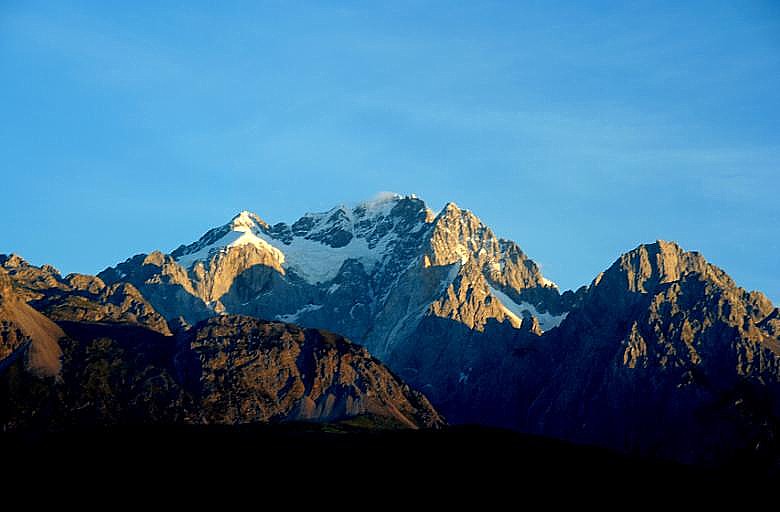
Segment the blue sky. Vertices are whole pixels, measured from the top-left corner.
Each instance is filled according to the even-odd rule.
[[[675,240],[725,269],[744,287],[763,290],[777,303],[780,299],[780,93],[780,4],[772,1],[698,2],[245,2],[44,2],[0,1],[0,160],[3,193],[0,205],[0,252],[16,252],[37,264],[50,263],[67,272],[94,273],[133,254],[177,247],[248,208],[270,222],[293,221],[303,213],[371,197],[385,190],[417,194],[436,209],[451,200],[475,212],[500,235],[517,241],[563,289],[584,285],[625,251],[656,238]]]

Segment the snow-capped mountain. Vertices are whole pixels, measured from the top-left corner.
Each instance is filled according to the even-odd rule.
[[[0,343],[0,380],[4,361],[20,361],[42,332],[32,325],[43,325],[19,301],[60,322],[75,339],[62,342],[62,380],[73,386],[77,414],[115,414],[114,386],[132,387],[131,402],[150,405],[144,420],[163,420],[160,411],[180,418],[191,398],[210,403],[208,389],[214,390],[220,421],[326,417],[375,409],[377,414],[418,425],[439,424],[437,410],[451,423],[481,423],[689,462],[731,461],[736,454],[777,455],[780,409],[780,311],[760,292],[741,289],[725,272],[674,243],[659,241],[638,247],[621,256],[588,286],[561,294],[514,242],[500,239],[472,213],[451,203],[435,214],[415,196],[387,195],[372,201],[308,215],[291,224],[270,224],[248,211],[169,253],[140,254],[95,276],[61,275],[50,266],[35,267],[14,256],[0,258],[2,300],[12,305]],[[324,329],[345,335],[367,347],[356,366],[351,350],[328,354],[336,337],[321,331],[307,333],[280,322]],[[81,393],[81,382],[109,379],[88,392],[109,393],[96,401]],[[45,419],[44,409],[22,400],[23,412]],[[377,356],[393,373],[378,372]],[[414,388],[430,399],[435,411],[418,394],[406,392]],[[355,367],[365,370],[360,379],[352,379]],[[127,381],[126,368],[135,368],[135,377]],[[60,403],[57,387],[49,403]],[[302,343],[288,345],[294,332]],[[388,392],[377,403],[378,389]],[[322,387],[310,379],[323,376]],[[300,382],[289,381],[297,370]],[[19,390],[31,387],[17,380]]]
[[[246,211],[239,213],[227,224],[210,231],[195,243],[180,247],[171,253],[172,257],[187,270],[202,266],[206,269],[210,268],[215,257],[225,254],[238,247],[250,246],[267,255],[268,264],[284,274],[289,273],[311,285],[317,286],[329,282],[336,278],[344,263],[350,260],[360,264],[368,274],[380,273],[384,266],[399,258],[406,260],[413,256],[402,251],[404,243],[419,241],[424,235],[433,215],[421,202],[410,196],[406,202],[402,196],[395,195],[360,204],[353,208],[339,206],[326,212],[307,214],[291,225],[280,223],[271,227],[256,214]]]
[[[536,319],[542,331],[556,327],[566,314],[555,284],[543,277],[537,265],[527,257],[514,242],[497,238],[475,215],[450,203],[437,216],[417,197],[392,194],[351,207],[341,205],[326,212],[306,214],[291,225],[280,223],[271,226],[255,214],[244,210],[226,224],[208,231],[197,242],[181,246],[167,255],[159,253],[138,256],[100,274],[107,282],[126,280],[141,286],[154,305],[171,321],[180,316],[191,323],[216,313],[241,313],[337,330],[361,341],[380,356],[386,356],[402,331],[408,330],[427,315],[443,316],[480,330],[490,318],[517,328]],[[473,287],[481,302],[473,311],[465,308],[454,291]],[[192,296],[181,306],[181,291]]]
[[[352,206],[339,205],[326,212],[306,214],[292,224],[280,223],[270,225],[254,212],[242,211],[224,225],[209,230],[200,239],[170,252],[136,256],[99,274],[106,283],[125,281],[134,284],[175,329],[176,322],[191,324],[217,314],[241,314],[338,332],[366,346],[372,353],[434,398],[453,382],[468,387],[467,376],[485,351],[462,349],[464,344],[487,329],[502,331],[502,337],[537,336],[558,326],[578,297],[571,292],[561,295],[555,285],[542,275],[539,266],[526,256],[516,243],[498,237],[471,212],[450,203],[436,214],[418,197],[390,194]]]

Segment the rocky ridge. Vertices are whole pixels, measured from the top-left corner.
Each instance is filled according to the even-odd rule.
[[[746,451],[764,449],[776,451],[780,424],[780,341],[772,325],[779,312],[762,293],[742,290],[724,271],[706,261],[699,253],[683,251],[677,244],[661,241],[639,247],[623,256],[592,282],[580,308],[572,312],[557,330],[542,337],[541,355],[521,366],[530,377],[523,384],[534,392],[523,396],[517,407],[527,413],[522,421],[525,429],[579,441],[594,442],[627,451],[661,454],[691,462],[723,460],[739,446]],[[530,371],[529,366],[543,367],[544,371]],[[539,366],[539,357],[547,361]]]
[[[385,363],[405,382],[424,393],[451,422],[495,425],[575,441],[690,462],[717,463],[747,453],[780,461],[780,312],[762,293],[743,290],[722,270],[673,243],[658,241],[625,253],[586,287],[561,294],[514,242],[500,239],[473,214],[450,203],[436,215],[414,196],[391,196],[352,207],[340,206],[324,213],[308,214],[292,224],[269,224],[248,211],[173,252],[139,255],[101,273],[99,279],[81,275],[58,278],[50,267],[13,266],[14,288],[42,310],[90,321],[74,307],[51,307],[43,298],[77,293],[99,296],[114,286],[130,286],[179,333],[167,375],[180,386],[180,400],[196,400],[204,407],[186,421],[234,421],[249,412],[251,417],[331,418],[334,411],[350,414],[394,405],[402,417],[391,415],[399,424],[435,425],[410,411],[427,411],[420,400],[390,385],[392,397],[406,396],[402,407],[392,398],[377,405],[355,391],[367,385],[341,381],[345,373],[378,385],[390,378],[372,381],[369,358],[349,369],[318,347],[325,378],[313,381],[308,357],[311,336],[321,341],[332,337],[286,327],[277,333],[277,323],[253,324],[248,316],[288,322],[349,334]],[[267,383],[285,380],[284,395],[265,394]],[[336,350],[342,359],[352,352]]]
[[[225,312],[282,321],[339,332],[360,343],[419,388],[425,386],[429,393],[441,393],[471,367],[479,366],[480,350],[471,350],[469,359],[458,356],[457,367],[446,357],[438,357],[439,365],[421,376],[422,366],[431,366],[418,358],[418,346],[434,332],[429,324],[451,323],[454,332],[444,334],[458,339],[464,325],[467,337],[480,336],[488,323],[498,323],[505,337],[535,335],[557,326],[582,296],[571,292],[561,295],[556,286],[542,275],[540,268],[513,242],[499,238],[472,213],[449,203],[436,215],[416,196],[391,195],[351,207],[339,206],[323,213],[308,213],[292,224],[268,224],[255,214],[243,211],[226,224],[208,231],[197,241],[166,254],[157,252],[132,258],[98,274],[107,283],[131,282],[170,323],[180,318],[190,324]]]
[[[153,424],[194,424],[227,425],[297,421],[335,422],[361,417],[382,428],[439,428],[445,422],[423,395],[407,386],[364,349],[335,334],[237,316],[220,316],[203,322],[175,336],[167,336],[134,324],[78,322],[61,322],[66,334],[62,339],[61,367],[56,381],[42,380],[41,373],[25,366],[23,359],[5,358],[0,376],[0,425],[3,431],[54,430],[113,425]]]
[[[185,372],[195,371],[187,377],[198,379],[202,419],[208,423],[235,423],[249,419],[267,421],[274,419],[332,421],[361,416],[385,417],[403,428],[435,427],[445,424],[425,397],[397,379],[363,347],[353,344],[341,336],[324,331],[302,328],[277,322],[263,322],[249,317],[221,316],[207,321],[185,335],[183,343],[189,350],[182,359],[187,361]]]
[[[38,377],[58,377],[61,368],[59,340],[65,335],[61,329],[50,320],[26,304],[15,292],[12,281],[6,272],[0,267],[0,371],[5,370],[9,364],[15,362]]]
[[[170,329],[166,321],[132,284],[121,282],[107,285],[98,277],[80,274],[70,274],[64,277],[51,265],[33,266],[18,255],[0,255],[0,265],[9,275],[16,293],[31,306],[53,320],[126,323],[142,325],[164,334],[170,334]]]

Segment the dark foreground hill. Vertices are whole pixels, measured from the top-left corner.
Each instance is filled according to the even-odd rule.
[[[96,428],[84,428],[42,433],[31,432],[0,435],[0,446],[8,463],[46,465],[50,471],[61,474],[69,469],[85,468],[85,475],[142,468],[146,478],[175,478],[194,474],[255,480],[296,478],[319,486],[330,479],[335,489],[374,480],[378,492],[391,492],[380,487],[389,481],[401,482],[410,489],[422,486],[435,493],[458,492],[446,484],[468,480],[473,487],[488,482],[533,491],[529,484],[566,487],[591,482],[616,489],[629,482],[641,482],[645,487],[665,482],[669,489],[725,481],[751,480],[756,483],[779,476],[758,465],[756,460],[737,460],[717,470],[622,454],[605,449],[586,446],[504,430],[473,426],[457,426],[434,430],[400,430],[386,427],[381,419],[364,416],[340,423],[292,423],[236,426],[171,425],[119,426]]]
[[[42,376],[30,371],[24,355],[9,363],[0,374],[0,423],[6,431],[57,430],[112,425],[175,424],[234,424],[301,420],[336,421],[368,414],[398,428],[435,428],[445,423],[423,396],[398,379],[363,348],[335,334],[276,322],[266,322],[248,317],[224,316],[208,320],[177,336],[166,336],[137,325],[101,323],[61,322],[65,335],[60,339],[62,366],[55,376]]]

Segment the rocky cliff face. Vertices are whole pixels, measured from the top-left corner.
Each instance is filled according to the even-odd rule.
[[[393,195],[351,207],[339,206],[325,213],[307,214],[291,225],[280,223],[271,226],[253,213],[242,212],[225,225],[209,231],[196,242],[179,247],[169,255],[158,253],[137,256],[99,274],[108,284],[130,282],[171,322],[182,316],[189,324],[220,313],[233,313],[283,321],[340,332],[366,346],[374,354],[418,385],[439,393],[457,381],[468,387],[470,381],[461,379],[461,373],[479,364],[480,350],[470,350],[467,360],[456,354],[458,343],[447,349],[447,337],[457,338],[463,326],[481,333],[489,322],[501,324],[509,337],[530,332],[538,333],[554,328],[581,297],[572,293],[562,295],[515,243],[499,238],[472,213],[451,203],[435,215],[418,197]],[[420,340],[436,345],[426,351],[440,363],[435,368],[427,361],[419,361]],[[430,369],[423,379],[419,375],[422,365]],[[452,327],[442,336],[439,331],[444,324]],[[460,363],[453,367],[449,356],[456,357]],[[434,340],[430,324],[438,325]]]
[[[14,290],[37,308],[61,320],[131,323],[169,333],[163,325],[176,325],[177,337],[162,336],[138,345],[118,340],[115,327],[93,325],[90,329],[115,329],[101,336],[74,334],[75,344],[65,343],[64,367],[73,369],[72,382],[92,382],[94,394],[60,400],[95,412],[96,418],[138,417],[190,422],[274,421],[278,419],[329,419],[359,414],[384,417],[400,425],[433,425],[440,421],[428,404],[367,354],[375,355],[413,388],[422,391],[451,422],[496,425],[582,442],[693,462],[721,462],[742,453],[780,454],[780,310],[759,292],[747,292],[700,255],[663,241],[638,247],[619,258],[587,287],[561,294],[514,242],[498,238],[473,214],[450,203],[436,215],[415,197],[393,197],[305,216],[292,224],[269,224],[248,211],[173,252],[139,255],[101,273],[99,278],[75,275],[62,278],[52,267],[33,267],[14,257],[0,261],[9,270]],[[245,316],[322,328],[348,335],[366,346],[368,352],[326,333],[252,320]],[[6,335],[6,352],[24,344],[23,337]],[[127,369],[127,360],[144,361],[153,361]],[[154,413],[141,404],[157,404]]]
[[[420,305],[423,310],[440,300],[447,301],[446,289],[456,276],[480,280],[479,287],[489,304],[469,322],[480,324],[493,317],[519,324],[522,316],[543,316],[551,328],[561,319],[567,308],[554,285],[543,277],[538,266],[512,242],[499,239],[473,214],[450,203],[436,216],[416,197],[395,196],[349,208],[341,206],[324,213],[308,214],[291,225],[281,223],[271,226],[251,212],[243,212],[224,226],[210,230],[199,241],[178,248],[169,255],[154,253],[134,257],[98,275],[108,283],[131,282],[170,320],[182,316],[190,323],[221,312],[246,314],[266,318],[277,318],[344,332],[361,341],[380,356],[383,341],[373,325],[378,314],[393,316],[396,324],[408,316],[387,306],[390,295],[409,293],[398,284],[407,277],[439,281]],[[443,306],[430,314],[451,314],[450,310]],[[535,301],[526,303],[524,292]]]
[[[17,294],[7,273],[0,267],[0,372],[15,362],[36,375],[42,377],[58,377],[61,365],[60,360],[61,353],[59,342],[63,335],[61,329],[47,318],[28,306]]]
[[[109,284],[124,279],[139,286],[166,318],[184,317],[190,322],[226,311],[331,329],[357,339],[414,387],[423,391],[452,421],[494,424],[629,450],[687,453],[692,459],[712,449],[717,436],[700,411],[715,411],[729,420],[709,421],[722,430],[748,432],[741,439],[772,436],[768,426],[777,411],[764,408],[761,420],[744,416],[745,403],[779,403],[771,394],[778,379],[776,352],[780,314],[763,295],[740,290],[727,275],[698,256],[666,241],[639,247],[623,256],[588,287],[561,294],[514,242],[500,239],[472,213],[449,204],[435,215],[416,197],[393,196],[352,208],[338,207],[322,214],[308,214],[291,225],[271,225],[245,211],[224,226],[213,229],[196,242],[165,255],[138,256],[100,274]],[[676,440],[648,431],[654,416],[682,426],[677,431],[697,432],[698,442],[687,444],[687,433]]]
[[[198,381],[202,418],[209,423],[236,423],[251,418],[255,421],[267,421],[281,418],[301,420],[335,421],[344,418],[367,415],[387,418],[406,428],[433,427],[444,423],[424,396],[398,380],[364,348],[351,343],[343,337],[324,331],[299,328],[288,324],[263,322],[248,317],[222,316],[207,321],[185,337],[189,350],[188,378]]]
[[[699,254],[685,251],[675,244],[661,241],[637,248],[623,256],[592,282],[581,307],[571,312],[560,328],[541,338],[540,357],[518,365],[528,376],[519,380],[532,393],[523,393],[517,409],[528,412],[522,422],[527,429],[570,439],[697,462],[721,460],[740,450],[776,450],[780,427],[780,339],[770,326],[778,312],[762,294],[741,289],[720,269],[710,264]]]
[[[31,306],[53,320],[126,323],[142,325],[164,334],[171,334],[167,322],[151,305],[132,284],[121,282],[107,286],[100,278],[79,274],[71,274],[63,278],[56,269],[48,264],[38,267],[30,264],[17,255],[6,256],[0,254],[0,266],[8,272],[16,292]]]
[[[147,423],[233,424],[299,420],[318,421],[336,421],[360,417],[398,428],[435,428],[445,423],[425,397],[394,376],[364,349],[337,335],[280,323],[270,323],[246,317],[222,316],[204,322],[178,336],[165,336],[137,325],[81,322],[63,322],[67,337],[63,342],[62,370],[58,382],[44,382],[15,363],[0,372],[0,419],[4,430],[67,428],[72,426]]]

